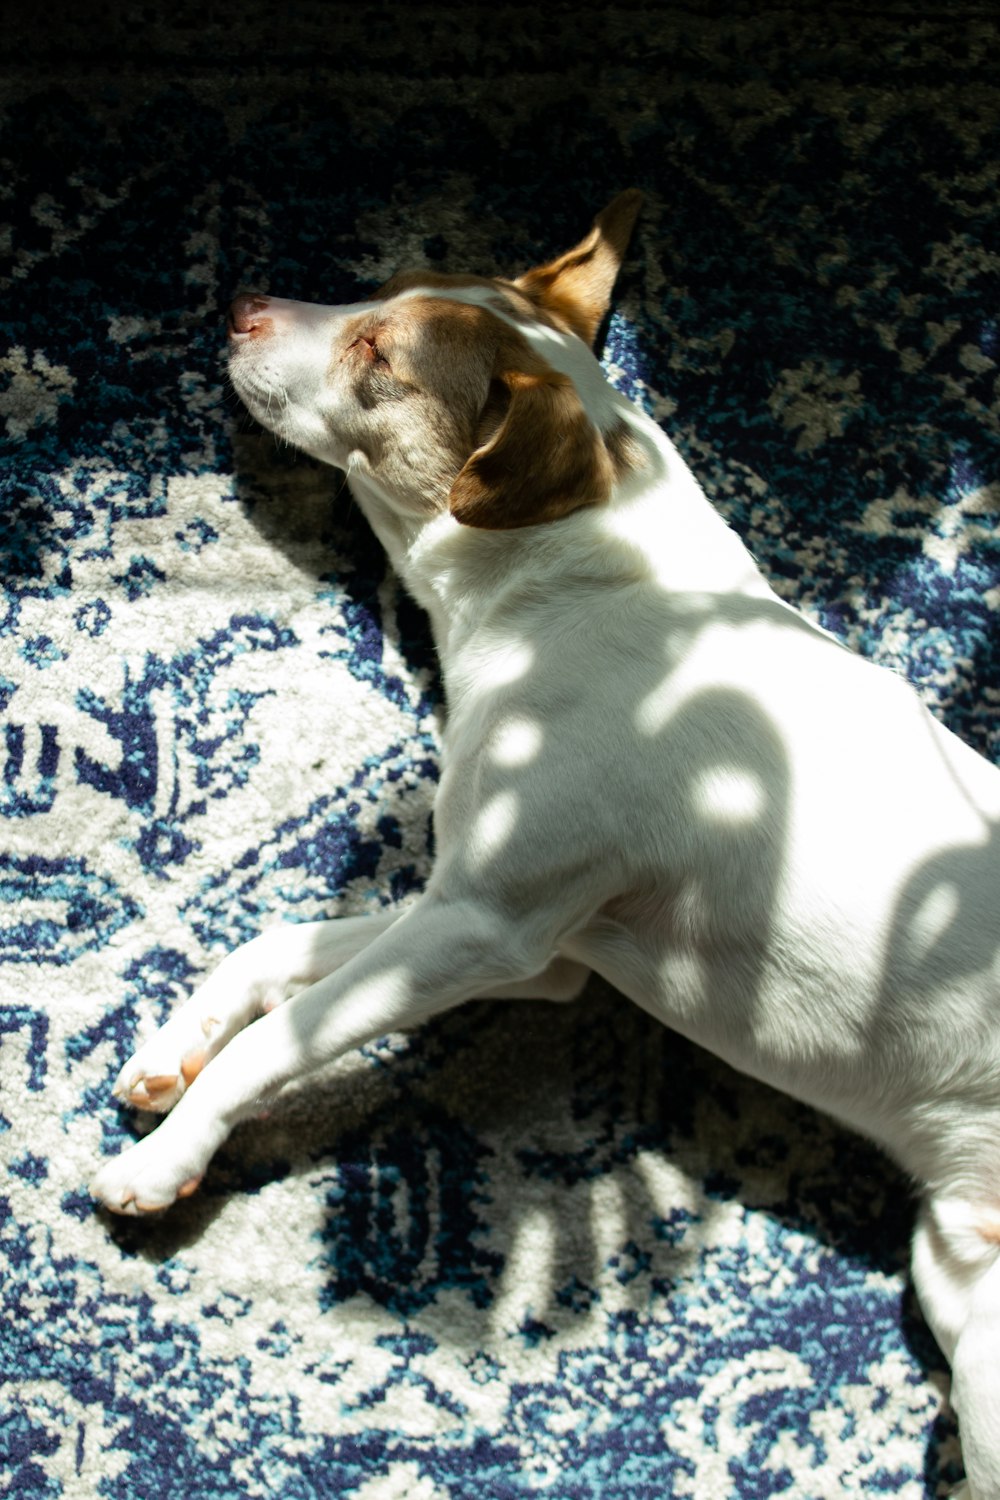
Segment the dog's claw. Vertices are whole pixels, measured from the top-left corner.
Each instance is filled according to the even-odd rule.
[[[92,1189],[101,1206],[117,1216],[124,1217],[135,1217],[140,1210],[133,1193],[127,1193],[115,1202],[98,1194],[93,1187]]]
[[[127,1088],[119,1088],[114,1091],[117,1098],[130,1107],[149,1112],[164,1112],[176,1102],[177,1092],[177,1075],[169,1077],[164,1075],[147,1078],[140,1078]]]

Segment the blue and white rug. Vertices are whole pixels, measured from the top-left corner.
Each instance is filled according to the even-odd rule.
[[[861,651],[910,677],[936,711],[987,755],[1000,753],[998,332],[1000,119],[993,6],[578,6],[300,5],[258,13],[227,1],[202,8],[78,7],[56,27],[25,11],[6,28],[0,85],[0,538],[5,596],[0,615],[0,1493],[16,1496],[400,1500],[925,1497],[943,1495],[961,1473],[945,1365],[917,1311],[905,1268],[914,1208],[906,1182],[867,1144],[696,1051],[595,982],[575,1007],[479,1003],[353,1056],[226,1146],[198,1194],[155,1223],[118,1223],[96,1213],[85,1186],[96,1162],[139,1128],[109,1092],[121,1060],[230,948],[268,925],[404,902],[427,877],[441,703],[426,623],[397,587],[339,478],[255,432],[226,391],[221,353],[224,304],[241,287],[315,300],[348,300],[404,264],[509,273],[571,245],[616,190],[638,184],[648,195],[604,352],[611,377],[659,418],[785,595]]]

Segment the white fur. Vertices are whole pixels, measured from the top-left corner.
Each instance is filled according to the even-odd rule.
[[[741,542],[716,515],[670,441],[610,387],[580,339],[510,310],[485,290],[426,293],[491,307],[573,382],[597,428],[625,422],[639,456],[605,505],[584,507],[551,525],[496,532],[462,527],[441,507],[419,515],[372,471],[354,437],[352,397],[329,353],[341,330],[374,303],[337,311],[272,301],[269,336],[234,336],[233,379],[256,415],[306,450],[349,468],[352,487],[407,585],[432,615],[450,711],[435,819],[439,853],[427,891],[406,912],[272,930],[236,953],[123,1071],[119,1091],[142,1104],[145,1077],[178,1076],[150,1105],[173,1111],[159,1129],[100,1171],[94,1191],[118,1212],[163,1206],[196,1181],[229,1128],[304,1072],[381,1034],[482,994],[570,998],[594,970],[662,1021],[741,1068],[877,1139],[925,1192],[913,1263],[921,1303],[954,1369],[972,1498],[994,1500],[1000,1495],[1000,1029],[998,980],[1000,774],[936,723],[902,680],[857,658],[775,596]],[[179,1062],[202,1045],[211,1061],[185,1090]]]

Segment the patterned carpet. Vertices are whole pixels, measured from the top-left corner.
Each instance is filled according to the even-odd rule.
[[[91,6],[13,14],[0,58],[0,520],[5,596],[0,622],[0,958],[0,1493],[23,1497],[328,1497],[379,1500],[917,1497],[943,1495],[962,1473],[944,1363],[916,1308],[905,1265],[914,1204],[900,1176],[867,1144],[694,1050],[596,982],[573,1008],[479,1003],[345,1059],[325,1081],[234,1136],[195,1197],[154,1223],[113,1222],[95,1211],[85,1188],[95,1163],[142,1127],[110,1098],[114,1074],[134,1044],[234,944],[276,921],[357,912],[405,898],[427,878],[440,697],[425,619],[401,595],[340,479],[256,431],[225,388],[220,315],[241,286],[323,301],[350,300],[403,264],[512,272],[572,244],[617,189],[638,184],[648,195],[604,351],[611,377],[661,420],[782,591],[856,648],[909,676],[950,725],[988,755],[1000,756],[998,325],[1000,128],[993,5],[569,4],[293,4],[270,11],[194,0],[170,8]]]

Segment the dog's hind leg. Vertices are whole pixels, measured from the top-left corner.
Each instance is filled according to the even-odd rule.
[[[952,1366],[952,1404],[958,1417],[967,1481],[953,1493],[964,1500],[1000,1500],[1000,1237],[993,1238],[1000,1221],[1000,1209],[955,1198],[934,1198],[923,1206],[914,1238],[912,1267],[918,1296],[929,1325]]]
[[[952,1400],[959,1417],[962,1446],[971,1500],[1000,1500],[1000,1260],[995,1260],[975,1285],[971,1299],[968,1319],[958,1341],[953,1364]]]

